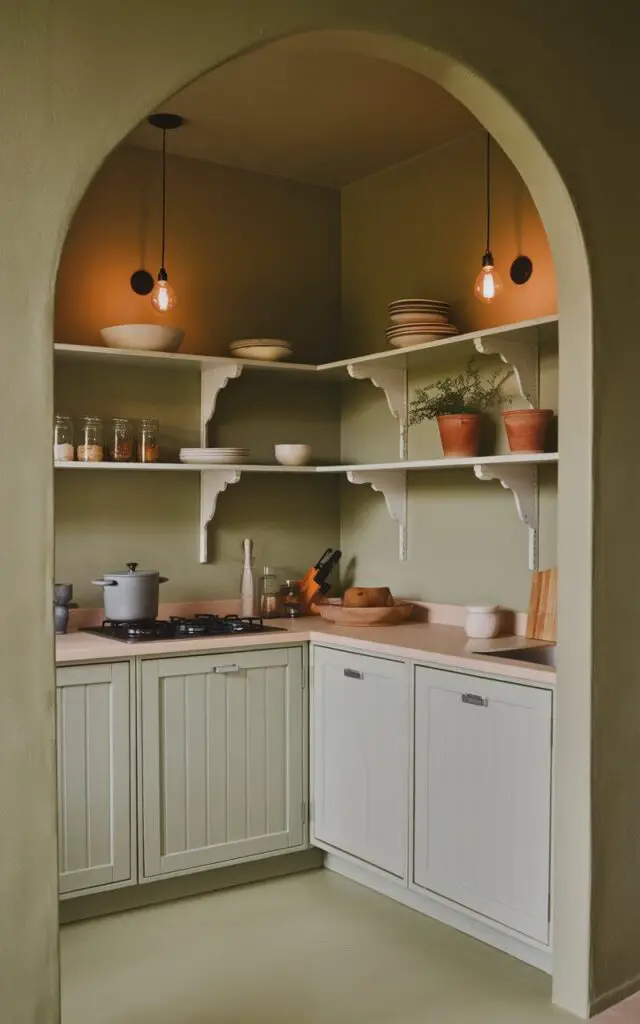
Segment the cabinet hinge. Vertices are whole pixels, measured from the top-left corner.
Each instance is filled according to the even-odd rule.
[[[308,815],[308,805],[306,801],[302,801],[301,806],[301,810],[302,824],[306,824]]]

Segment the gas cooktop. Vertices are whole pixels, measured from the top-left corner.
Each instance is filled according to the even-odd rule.
[[[261,618],[242,618],[235,615],[229,615],[222,617],[210,614],[199,614],[189,618],[172,617],[167,620],[143,620],[124,622],[105,620],[100,627],[87,628],[81,631],[128,643],[139,643],[152,641],[189,639],[257,634],[286,631],[279,627],[265,625]]]

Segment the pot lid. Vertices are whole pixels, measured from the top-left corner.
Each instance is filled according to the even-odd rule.
[[[138,563],[136,562],[127,563],[127,570],[121,570],[113,572],[103,573],[103,577],[111,579],[139,577],[150,577],[159,576],[159,572],[157,570],[137,569]]]

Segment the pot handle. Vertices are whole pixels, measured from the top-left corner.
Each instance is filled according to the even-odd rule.
[[[161,584],[169,581],[168,578],[161,576],[159,576],[158,581],[159,584]]]
[[[90,584],[95,585],[102,587],[108,587],[117,585],[117,581],[109,579],[107,580],[102,579],[100,580],[92,580]]]

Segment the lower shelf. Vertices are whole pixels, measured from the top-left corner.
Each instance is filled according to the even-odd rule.
[[[400,561],[407,558],[407,472],[470,468],[478,480],[487,481],[495,480],[512,492],[518,517],[529,529],[529,568],[533,570],[538,567],[537,537],[538,531],[538,466],[542,464],[557,464],[558,453],[525,453],[466,458],[412,460],[384,463],[316,466],[284,466],[268,464],[242,464],[202,466],[178,463],[156,463],[60,462],[54,464],[58,470],[152,472],[197,472],[201,474],[199,553],[201,564],[208,559],[207,527],[214,518],[218,497],[229,486],[239,482],[243,473],[284,474],[345,474],[350,483],[368,485],[383,495],[389,514],[398,527]]]

